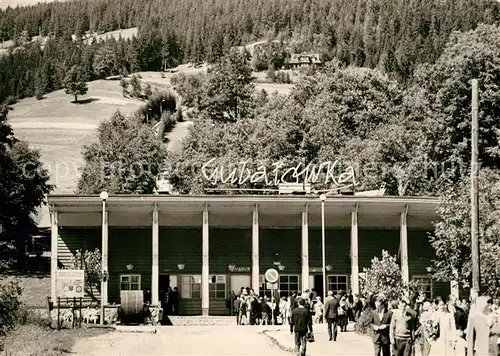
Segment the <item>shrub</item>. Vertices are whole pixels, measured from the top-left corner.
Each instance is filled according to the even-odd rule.
[[[152,89],[150,84],[148,83],[147,83],[144,88],[144,95],[149,99],[152,95]]]
[[[167,112],[162,115],[162,121],[163,119],[165,124],[164,127],[164,132],[168,132],[172,130],[172,129],[175,125],[176,121],[175,117],[168,112]]]
[[[197,105],[200,94],[205,80],[205,76],[203,73],[193,74],[187,75],[183,73],[179,73],[171,77],[171,82],[177,92],[178,92],[182,99],[182,104],[183,104],[189,107],[193,107]]]
[[[373,332],[371,325],[371,321],[372,311],[374,311],[370,308],[366,308],[368,309],[363,310],[355,324],[354,328],[355,332],[361,335],[366,335],[370,336],[374,333]]]
[[[383,250],[381,259],[374,257],[371,262],[371,268],[363,268],[364,276],[360,280],[363,294],[384,294],[389,299],[393,299],[397,298],[403,294],[408,290],[409,286],[405,285],[402,276],[401,269],[397,262],[396,257],[390,255],[387,251]]]
[[[147,117],[150,121],[154,120],[157,121],[161,119],[162,113],[163,112],[167,111],[171,113],[175,112],[176,106],[176,98],[173,94],[168,91],[156,93],[151,96],[145,105],[138,109],[137,115],[142,118],[141,121],[145,121]]]
[[[177,112],[176,110],[175,121],[177,122],[181,122],[185,119],[183,119],[182,107],[179,105]]]
[[[43,91],[37,88],[35,91],[35,96],[37,100],[41,100],[43,99],[43,95],[44,95]]]
[[[22,289],[18,280],[12,280],[8,281],[0,280],[0,351],[3,350],[5,336],[16,327],[20,321],[21,311],[21,303],[20,298],[22,293]]]
[[[120,85],[122,88],[123,97],[124,95],[125,97],[128,92],[128,90],[129,82],[123,78],[121,78],[120,81]]]
[[[131,76],[130,85],[132,88],[132,95],[135,97],[140,97],[142,89],[141,88],[141,84],[139,80],[139,77],[135,75]]]
[[[19,318],[19,323],[23,325],[35,325],[43,327],[50,327],[50,318],[48,314],[44,315],[42,311],[38,310],[31,310],[27,308],[27,305],[23,304],[20,309]],[[45,311],[47,310],[42,310]]]
[[[281,70],[276,73],[276,77],[275,81],[278,83],[284,84],[288,84],[292,82],[291,81],[289,73],[287,71],[283,71]]]
[[[276,79],[276,74],[273,66],[271,65],[270,65],[266,75],[268,79],[272,82],[275,82],[277,78]]]
[[[14,105],[17,101],[17,99],[13,96],[9,96],[4,100],[4,104],[7,105]]]

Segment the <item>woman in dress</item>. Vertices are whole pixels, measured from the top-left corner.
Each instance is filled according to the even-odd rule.
[[[436,340],[430,342],[430,356],[455,356],[455,346],[457,339],[457,334],[454,317],[450,312],[446,303],[441,298],[437,302],[437,309],[435,315],[435,320],[437,321],[438,329],[438,334]]]

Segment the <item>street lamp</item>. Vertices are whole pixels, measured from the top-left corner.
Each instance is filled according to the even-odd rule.
[[[326,275],[325,242],[325,211],[324,206],[326,198],[326,197],[325,193],[320,195],[321,205],[321,210],[322,232],[322,262],[323,284],[323,301],[327,300],[326,299],[327,294],[326,285],[327,285],[326,281],[327,279]]]
[[[177,266],[179,270],[180,274],[178,283],[178,304],[176,307],[176,308],[180,308],[180,301],[182,297],[182,292],[183,294],[182,288],[183,280],[182,282],[183,276],[182,274],[185,267],[185,264],[181,263],[180,262]],[[176,313],[179,313],[179,311],[180,310],[176,309]]]
[[[108,253],[107,238],[106,233],[107,235],[106,226],[106,201],[108,198],[108,194],[105,190],[100,193],[100,197],[102,201],[102,261],[105,261],[106,257]],[[100,325],[104,325],[104,292],[107,288],[107,278],[105,277],[107,273],[107,264],[102,263],[101,292],[101,310]]]

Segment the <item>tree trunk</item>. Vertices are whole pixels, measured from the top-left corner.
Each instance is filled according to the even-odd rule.
[[[78,101],[77,95],[74,95],[75,99],[75,103],[79,102]]]

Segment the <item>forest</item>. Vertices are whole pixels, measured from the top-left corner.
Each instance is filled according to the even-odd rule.
[[[277,52],[297,53],[310,52],[320,53],[324,62],[335,59],[344,65],[352,65],[378,69],[403,83],[409,82],[415,69],[420,63],[434,63],[441,54],[452,32],[475,29],[479,23],[496,24],[500,19],[500,2],[493,0],[404,0],[400,1],[378,0],[237,0],[173,0],[166,3],[150,0],[138,1],[128,0],[77,1],[40,4],[28,7],[0,10],[0,40],[14,40],[16,49],[0,59],[0,103],[8,98],[19,98],[35,95],[36,91],[51,91],[61,88],[63,74],[75,65],[81,67],[88,80],[98,79],[105,75],[130,73],[136,71],[160,70],[164,59],[169,67],[188,62],[214,62],[231,48],[258,40],[277,40],[279,44]],[[138,38],[86,45],[78,39],[87,32],[97,33],[138,26]],[[31,37],[38,35],[51,37],[42,51],[40,44],[30,42]],[[95,71],[96,60],[104,70]],[[70,39],[75,33],[77,40]]]

